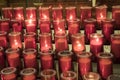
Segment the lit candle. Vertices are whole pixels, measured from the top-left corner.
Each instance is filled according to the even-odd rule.
[[[8,47],[7,36],[7,32],[1,31],[0,32],[0,46],[4,48],[7,48]]]
[[[26,18],[28,19],[32,19],[36,20],[36,7],[27,7],[26,10]]]
[[[0,31],[2,31],[9,32],[10,28],[10,20],[8,19],[1,19],[0,22]]]
[[[0,70],[4,68],[5,66],[5,55],[3,49],[4,51],[3,47],[0,47]]]
[[[2,12],[3,18],[5,18],[9,19],[13,18],[13,14],[12,7],[4,7],[6,8],[2,8]]]

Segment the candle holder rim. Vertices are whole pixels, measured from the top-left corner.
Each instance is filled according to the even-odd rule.
[[[46,55],[50,54],[50,55],[54,54],[54,51],[52,50],[47,51],[49,52],[43,52],[39,51],[38,53],[41,55]]]
[[[17,36],[22,34],[19,32],[11,32],[7,35],[12,36]]]
[[[22,70],[21,70],[20,74],[23,75],[31,75],[36,73],[36,69],[34,68],[26,68]],[[31,73],[29,72],[25,73],[26,70],[31,70],[32,72]]]
[[[107,79],[107,80],[111,80],[111,77],[116,77],[120,79],[120,75],[118,74],[111,74],[113,75],[109,75]]]
[[[25,22],[30,21],[36,21],[36,19],[25,19]]]
[[[107,6],[105,5],[100,5],[102,6],[97,6],[94,8],[99,9],[107,8]]]
[[[114,19],[103,19],[102,22],[114,22],[116,20]]]
[[[53,20],[53,22],[61,22],[66,20],[64,19],[56,19],[58,20]]]
[[[113,6],[111,7],[113,8],[120,8],[120,5],[115,5]]]
[[[49,19],[40,19],[38,20],[40,24],[40,22],[41,22],[48,21],[46,22],[51,22],[51,20]]]
[[[51,36],[51,33],[41,33],[40,32],[39,37],[44,36],[44,37]]]
[[[7,32],[5,31],[0,31],[0,36],[7,35]]]
[[[90,52],[83,52],[79,54],[77,54],[77,57],[85,58],[93,56],[92,55],[92,53]],[[84,55],[83,56],[83,54],[84,54]]]
[[[36,36],[36,33],[34,32],[28,32],[23,35],[25,36]]]
[[[27,7],[26,10],[32,9],[36,10],[36,7]]]
[[[55,34],[55,37],[59,37],[62,38],[67,37],[67,34]]]
[[[45,69],[47,70],[43,70],[40,74],[42,75],[40,76],[52,77],[50,76],[55,76],[56,75],[56,71],[52,69]],[[48,75],[42,74],[46,71],[50,71],[54,72],[50,75],[51,74]]]
[[[57,7],[52,7],[52,10],[61,9],[63,9],[63,7],[61,7],[55,6]]]
[[[98,54],[97,57],[99,58],[103,58],[108,59],[109,58],[113,58],[113,54],[111,53],[106,52],[102,52]]]
[[[103,34],[97,33],[93,33],[89,36],[95,38],[99,37],[103,37]]]
[[[120,38],[120,34],[111,34],[111,38]]]
[[[80,6],[80,9],[92,9],[92,7],[90,6]]]
[[[61,74],[61,78],[66,79],[66,78],[69,79],[70,78],[71,79],[75,79],[77,76],[75,72],[71,71],[67,71]],[[64,74],[67,73],[73,74],[73,77],[64,77]]]
[[[84,37],[84,34],[82,33],[77,33],[75,34],[74,34],[70,37],[79,38]]]
[[[7,10],[8,9],[12,10],[14,8],[10,7],[5,7],[1,9],[3,10]]]
[[[25,9],[23,7],[15,7],[13,8],[14,10]]]
[[[70,9],[68,10],[72,9],[76,9],[76,7],[74,6],[68,6],[66,7],[64,8],[66,9]]]
[[[80,22],[80,19],[76,18],[78,19],[70,20],[72,19],[67,19],[68,22]]]
[[[23,54],[33,54],[37,52],[37,50],[32,48],[27,49],[23,50]]]
[[[11,19],[11,22],[19,22],[21,20],[15,19]]]
[[[2,19],[0,19],[1,22],[6,22],[11,20],[7,18],[6,18]]]
[[[10,54],[18,52],[19,51],[18,47],[17,49],[9,48],[5,51],[7,54]]]
[[[73,54],[73,52],[66,50],[64,51],[62,51],[58,52],[59,57],[60,56],[64,56],[62,57],[67,56],[72,56]],[[61,54],[63,53],[70,53],[68,54]]]
[[[94,18],[87,18],[89,19],[85,19],[84,22],[91,22],[89,23],[94,22],[98,21]]]
[[[10,74],[14,73],[18,70],[14,67],[7,67],[1,70],[1,74],[7,75]],[[9,72],[4,72],[7,70],[9,70]],[[10,72],[10,70],[11,70],[11,71]]]

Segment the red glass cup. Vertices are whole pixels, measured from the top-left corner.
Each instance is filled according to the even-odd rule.
[[[114,34],[114,28],[115,24],[114,26],[115,20],[113,19],[106,19],[102,21],[102,32],[104,36],[104,42],[108,44],[110,43],[111,39],[111,34]]]
[[[98,71],[101,76],[103,80],[106,80],[110,74],[111,75],[113,72],[113,64],[112,60],[113,56],[111,53],[103,52],[101,52],[101,53],[97,55],[98,59],[98,62],[97,67]]]
[[[21,65],[20,56],[19,49],[15,49],[9,48],[5,51],[6,53],[8,65],[11,67],[14,67],[20,69],[21,69]]]
[[[77,58],[79,58],[77,60],[78,64],[79,74],[81,77],[86,74],[92,71],[92,58],[91,60],[92,53],[88,52],[82,52],[81,54],[77,54]]]
[[[50,50],[52,50],[52,37],[50,33],[43,33],[39,34],[39,36],[40,49],[41,52],[46,52]]]
[[[7,67],[1,70],[1,79],[4,80],[17,80],[16,69],[15,67]]]
[[[37,17],[36,12],[36,7],[27,7],[26,10],[26,18],[28,19],[32,19],[36,20]]]
[[[25,20],[25,22],[26,32],[36,32],[37,22],[35,19],[29,19]]]
[[[32,48],[36,49],[36,33],[32,32],[28,32],[24,34],[24,45],[25,49]]]
[[[99,52],[103,52],[103,35],[98,33],[92,33],[90,36],[90,51],[93,55],[93,57],[97,57],[97,55]]]
[[[55,48],[56,52],[67,50],[68,50],[68,45],[67,38],[67,34],[63,34],[61,35],[55,35]]]
[[[3,47],[0,47],[0,70],[4,68],[6,64],[5,63],[6,59],[5,61],[5,54],[3,50]]]
[[[7,48],[8,47],[7,36],[7,32],[3,31],[0,31],[0,46],[4,48]]]
[[[42,20],[50,20],[50,8],[48,7],[39,7],[39,19]]]
[[[63,72],[60,76],[61,79],[59,80],[77,80],[77,74],[75,72],[71,71],[65,71],[67,72]]]
[[[10,47],[14,49],[21,48],[22,48],[21,33],[19,32],[10,32],[8,35],[9,39]]]
[[[4,7],[6,8],[2,8],[2,12],[3,18],[5,18],[12,19],[13,17],[13,12],[12,7]]]
[[[2,31],[9,32],[10,28],[10,20],[8,19],[1,19],[0,22],[0,31]]]
[[[98,73],[92,72],[90,72],[88,73],[83,76],[83,80],[101,80],[100,75]]]
[[[53,20],[54,33],[57,34],[65,34],[66,33],[65,28],[65,20],[63,19],[59,20]]]
[[[84,34],[78,33],[76,34],[74,34],[70,37],[72,37],[72,51],[76,54],[85,50],[85,45]]]
[[[72,59],[73,53],[69,51],[65,50],[67,51],[62,51],[58,53],[59,59],[58,58],[59,64],[59,72],[62,73],[67,71],[72,70]]]
[[[120,75],[118,74],[114,74],[110,75],[107,79],[108,80],[120,80]]]
[[[90,36],[92,33],[96,33],[96,22],[97,24],[96,19],[92,18],[87,18],[89,19],[85,19],[84,21],[85,33],[84,31],[85,35],[85,39],[86,43],[89,43],[90,41]]]
[[[80,9],[80,19],[82,23],[84,20],[85,19],[91,18],[92,14],[92,7],[90,6],[81,6]]]
[[[53,7],[52,10],[52,19],[55,20],[59,20],[63,19],[63,8],[61,7]]]
[[[49,51],[47,52],[39,52],[40,56],[41,68],[41,70],[52,69],[54,68],[54,62],[53,51]]]
[[[14,18],[18,20],[24,20],[24,8],[22,7],[15,7],[14,9],[13,7],[14,13]]]
[[[67,7],[65,8],[66,12],[66,20],[76,20],[77,18],[76,7],[68,6],[70,7]]]
[[[111,45],[110,43],[111,48],[111,52],[114,56],[114,62],[119,63],[120,63],[120,53],[119,55],[120,49],[120,34],[112,34],[111,37]]]
[[[40,33],[50,33],[51,32],[50,27],[51,29],[51,24],[50,20],[44,20],[46,19],[42,20],[39,20],[39,23]]]
[[[36,69],[32,68],[26,68],[20,71],[20,72],[22,79],[23,80],[36,80]]]
[[[41,80],[57,80],[56,77],[56,71],[52,69],[47,69],[45,70],[44,70],[40,72],[41,78]]]
[[[37,70],[37,51],[34,49],[31,48],[23,50],[24,63],[24,67],[27,68],[36,68]]]

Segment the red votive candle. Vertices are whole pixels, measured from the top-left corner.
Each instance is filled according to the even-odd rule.
[[[81,6],[80,9],[80,19],[82,23],[84,20],[85,19],[91,18],[92,12],[92,7],[90,6]]]
[[[1,31],[0,32],[0,46],[4,48],[7,48],[8,47],[7,36],[7,32]]]
[[[111,40],[111,34],[114,34],[114,28],[115,24],[114,26],[115,20],[113,19],[105,19],[107,20],[103,20],[102,23],[102,32],[104,36],[104,39],[105,43],[109,44]]]
[[[36,49],[36,33],[32,32],[28,32],[24,34],[24,45],[25,49],[32,48]]]
[[[23,50],[24,63],[24,67],[27,68],[36,68],[37,70],[37,58],[36,60],[37,55],[37,51],[34,49],[31,48]]]
[[[7,56],[6,54],[7,58],[8,64],[10,67],[14,67],[20,69],[21,68],[21,64],[20,57],[19,49],[15,49],[9,48],[4,52],[6,52]]]
[[[83,80],[101,80],[100,75],[98,73],[92,72],[90,72],[88,73],[83,76]]]
[[[13,14],[12,7],[4,7],[6,8],[2,8],[2,12],[3,18],[8,18],[9,19],[13,18]]]
[[[39,20],[39,23],[40,33],[50,33],[51,32],[50,27],[51,29],[51,24],[50,20],[44,20],[46,19],[42,20]]]
[[[97,65],[98,71],[100,74],[103,80],[106,80],[110,74],[111,75],[113,72],[113,65],[112,61],[113,55],[110,53],[101,53],[99,54],[98,55],[98,64]]]
[[[66,12],[66,20],[73,20],[77,19],[76,8],[77,7],[74,7],[70,6],[72,7],[67,7],[65,8]]]
[[[90,41],[90,36],[92,33],[96,33],[96,22],[97,24],[96,19],[90,18],[86,19],[84,21],[85,33],[84,31],[85,35],[85,39],[86,43],[89,43]]]
[[[46,52],[39,52],[40,56],[41,68],[41,70],[52,69],[54,68],[54,60],[53,62],[54,58],[53,55],[53,51],[50,51]]]
[[[85,50],[85,45],[84,34],[78,33],[77,34],[73,34],[72,37],[72,51],[76,54]]]
[[[22,48],[21,33],[19,32],[10,32],[8,35],[9,39],[10,47],[14,49],[21,48]]]
[[[42,20],[50,20],[50,8],[48,7],[39,7],[39,19]]]
[[[0,70],[4,68],[5,66],[5,54],[3,50],[3,47],[0,47]]]
[[[17,80],[16,69],[17,68],[11,67],[7,67],[1,70],[1,79],[4,80]]]
[[[26,10],[26,18],[28,19],[32,19],[36,20],[36,7],[27,7]]]
[[[52,10],[52,19],[55,20],[59,20],[63,19],[63,8],[61,7],[53,7]]]
[[[41,70],[40,76],[41,74],[41,80],[57,80],[56,77],[56,71],[52,69],[47,69],[42,71]]]
[[[14,13],[14,18],[18,20],[24,20],[24,8],[22,7],[15,7],[14,9],[13,7]]]
[[[8,19],[1,19],[0,22],[0,31],[2,31],[9,32],[10,28],[10,20]]]
[[[68,50],[68,45],[67,38],[67,34],[64,34],[60,35],[55,35],[55,48],[56,52],[63,51],[64,50]]]
[[[20,71],[20,72],[22,79],[23,80],[36,80],[36,69],[32,68],[26,68]]]
[[[65,34],[66,33],[65,28],[65,20],[63,19],[59,20],[53,20],[54,33],[59,35],[60,34]]]
[[[112,35],[111,36],[111,45],[110,43],[111,49],[111,54],[112,52],[114,56],[114,60],[116,63],[120,63],[120,52],[119,54],[120,50],[120,34],[114,34]]]
[[[63,72],[60,76],[61,79],[59,80],[77,80],[77,74],[75,72],[71,71],[65,71],[67,72]]]
[[[92,54],[89,52],[82,52],[81,54],[77,54],[78,62],[79,75],[82,77],[84,75],[92,71],[92,62],[91,58]]]
[[[43,33],[39,34],[39,36],[40,49],[41,52],[46,52],[50,50],[52,50],[52,38],[50,33]]]
[[[99,52],[103,52],[103,35],[101,34],[96,33],[92,33],[90,36],[90,52],[93,53],[94,58],[95,57],[97,57],[97,55]]]
[[[36,29],[37,23],[35,19],[29,19],[25,20],[26,31],[29,32],[36,32]]]

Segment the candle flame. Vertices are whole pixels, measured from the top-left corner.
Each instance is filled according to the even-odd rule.
[[[31,13],[30,18],[33,18],[33,15]]]
[[[32,22],[32,20],[30,18],[28,22],[29,22],[30,25]]]
[[[18,44],[17,40],[14,40],[16,46],[17,44],[18,46]]]
[[[47,16],[45,15],[43,15],[45,20],[46,18],[47,20]]]
[[[21,18],[21,16],[22,15],[18,14],[18,17]]]
[[[101,12],[100,14],[101,20],[103,18],[103,14]]]
[[[72,20],[73,18],[73,16],[71,14],[69,19]]]

